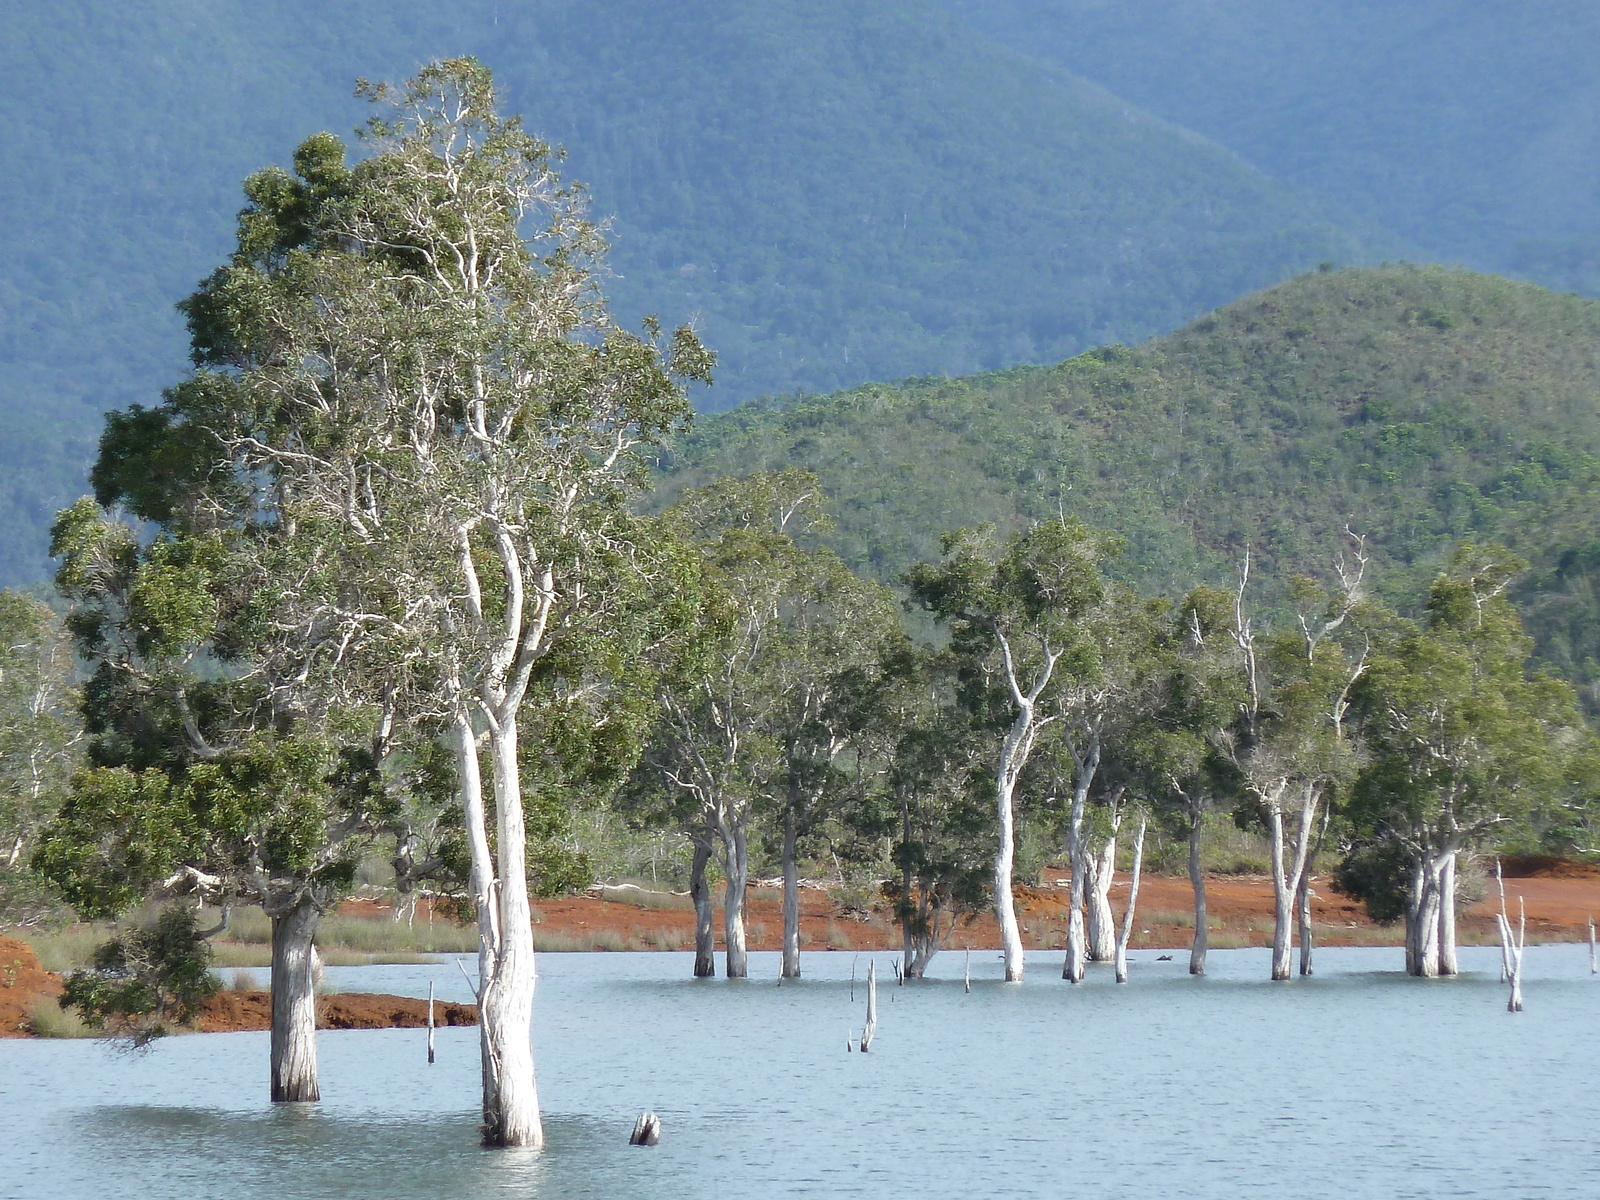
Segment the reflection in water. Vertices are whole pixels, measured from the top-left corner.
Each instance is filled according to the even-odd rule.
[[[853,955],[807,954],[804,979],[778,985],[776,956],[753,956],[750,982],[691,981],[687,955],[542,955],[536,1034],[549,1147],[543,1154],[480,1150],[476,1143],[476,1031],[440,1029],[437,1066],[426,1065],[422,1030],[321,1034],[324,1102],[275,1108],[267,1102],[265,1033],[171,1038],[142,1056],[115,1055],[90,1042],[0,1041],[0,1094],[9,1126],[0,1144],[0,1197],[95,1200],[126,1194],[158,1199],[309,1200],[535,1197],[547,1200],[909,1194],[915,1196],[1275,1197],[1600,1195],[1600,1091],[1589,1084],[1600,1052],[1600,985],[1588,976],[1586,947],[1537,947],[1529,952],[1528,1012],[1506,1015],[1494,949],[1465,951],[1466,978],[1431,982],[1404,979],[1394,950],[1322,950],[1316,980],[1270,985],[1263,951],[1214,952],[1207,980],[1143,954],[1126,988],[1099,971],[1077,989],[1058,980],[1059,956],[1034,955],[1023,987],[1001,984],[998,961],[975,955],[973,993],[963,993],[960,956],[935,961],[950,978],[880,991],[879,1030],[872,1055],[845,1054],[845,1030],[860,1027],[864,988],[849,986]],[[337,986],[426,995],[429,981],[450,996],[453,964],[329,970]],[[625,1144],[635,1115],[648,1107],[664,1118],[663,1144],[647,1150]]]

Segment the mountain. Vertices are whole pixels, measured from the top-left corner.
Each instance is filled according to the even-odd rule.
[[[1092,0],[944,0],[944,6],[996,40],[1095,81],[1136,105],[1208,136],[1275,177],[1399,233],[1436,260],[1519,274],[1552,287],[1600,294],[1600,8],[1580,0],[1552,0],[1511,7],[1493,0],[1370,0],[1289,4],[1276,0],[1172,0],[1141,5]]]
[[[788,404],[754,404],[703,419],[661,462],[661,500],[716,475],[791,465],[815,469],[834,500],[837,548],[857,570],[890,580],[914,560],[935,557],[942,531],[987,520],[1011,529],[1065,510],[1128,539],[1119,573],[1147,590],[1177,593],[1199,581],[1226,581],[1248,546],[1268,601],[1292,572],[1326,572],[1348,527],[1370,539],[1381,588],[1397,603],[1414,602],[1449,548],[1462,539],[1503,540],[1534,564],[1519,599],[1545,659],[1582,685],[1600,682],[1600,303],[1493,276],[1434,266],[1316,271],[1226,306],[1177,332],[1134,348],[1110,345],[1050,366],[865,387]]]
[[[959,373],[1062,357],[1106,340],[1137,340],[1172,328],[1219,303],[1325,260],[1353,262],[1397,252],[1401,242],[1358,220],[1343,220],[1205,138],[1151,116],[1098,86],[984,38],[934,6],[903,0],[690,0],[686,3],[464,0],[444,7],[415,0],[89,0],[44,5],[4,3],[0,227],[0,529],[0,585],[43,575],[44,531],[55,508],[79,494],[103,411],[150,400],[185,370],[183,329],[172,306],[228,252],[241,179],[318,129],[351,130],[365,115],[350,93],[355,77],[402,79],[428,58],[474,52],[497,71],[507,108],[568,150],[567,174],[590,185],[596,215],[612,218],[612,294],[624,319],[694,320],[721,357],[718,385],[697,401],[710,409],[766,393],[825,390],[913,373]]]

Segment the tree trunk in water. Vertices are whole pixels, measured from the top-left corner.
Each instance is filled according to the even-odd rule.
[[[1020,982],[1023,976],[1024,952],[1017,920],[1012,890],[1014,858],[1014,838],[1013,785],[1005,778],[1011,764],[1002,761],[1000,782],[997,791],[999,846],[995,859],[994,882],[996,914],[1000,929],[1004,962],[1004,977],[1007,982]]]
[[[1302,977],[1309,977],[1313,975],[1313,932],[1309,884],[1310,872],[1308,863],[1307,869],[1302,872],[1296,895],[1296,914],[1300,945],[1299,972]]]
[[[1147,827],[1147,819],[1141,818],[1133,854],[1128,902],[1114,948],[1115,982],[1127,983],[1127,947],[1130,940],[1134,921],[1142,867],[1142,849]]]
[[[744,911],[748,873],[747,847],[744,827],[735,823],[731,827],[725,846],[726,854],[726,871],[724,913],[725,973],[728,978],[747,978],[748,972]]]
[[[315,1036],[314,937],[322,914],[310,897],[301,896],[290,909],[272,918],[271,1030],[271,1099],[275,1102],[317,1101],[320,1097]]]
[[[690,885],[690,893],[695,912],[695,944],[696,952],[693,973],[694,978],[709,978],[715,976],[714,945],[714,921],[713,902],[706,875],[712,852],[709,837],[699,837],[694,840]]]
[[[1290,978],[1292,904],[1293,894],[1287,882],[1285,868],[1283,821],[1281,811],[1275,806],[1269,809],[1269,842],[1274,891],[1274,929],[1272,949],[1271,980],[1284,981]]]
[[[1067,944],[1062,978],[1074,983],[1080,983],[1084,979],[1086,954],[1085,945],[1084,908],[1088,869],[1083,836],[1083,822],[1087,789],[1078,785],[1074,793],[1069,823],[1069,860],[1070,878]]]
[[[784,883],[783,906],[784,931],[781,976],[785,978],[799,978],[801,973],[800,962],[798,881],[796,859],[796,823],[793,803],[786,808],[783,847],[783,879]]]
[[[1455,882],[1456,851],[1448,851],[1442,858],[1439,877],[1439,931],[1438,935],[1439,971],[1440,975],[1457,975],[1459,971],[1456,941]]]
[[[1414,946],[1408,946],[1408,972],[1416,977],[1433,978],[1438,976],[1440,964],[1439,947],[1439,907],[1440,863],[1430,857],[1423,860],[1413,874],[1413,889],[1416,894],[1408,901],[1408,916],[1414,912],[1415,935],[1408,937],[1408,941],[1414,941]]]
[[[492,976],[481,987],[479,1004],[481,1037],[493,1075],[493,1088],[486,1088],[483,1137],[485,1145],[497,1147],[541,1147],[543,1139],[531,1042],[531,1025],[536,977],[526,867],[526,832],[517,756],[518,731],[514,713],[500,716],[499,728],[491,733],[490,744],[498,828],[499,869],[496,875],[495,901],[498,941]]]
[[[1204,975],[1208,940],[1208,923],[1206,885],[1201,866],[1201,842],[1204,816],[1196,809],[1191,809],[1191,825],[1189,839],[1188,869],[1194,898],[1195,930],[1192,941],[1189,970],[1192,975]]]
[[[1091,867],[1091,884],[1088,897],[1088,939],[1087,956],[1091,961],[1104,962],[1112,960],[1115,953],[1115,919],[1109,898],[1115,872],[1116,836],[1114,831],[1109,837]]]

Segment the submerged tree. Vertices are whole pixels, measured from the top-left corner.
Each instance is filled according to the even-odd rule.
[[[236,252],[186,304],[199,372],[153,416],[175,449],[198,444],[200,495],[218,526],[237,531],[255,598],[257,647],[275,703],[319,721],[349,704],[443,731],[454,752],[471,900],[478,922],[484,1136],[487,1145],[537,1145],[543,1142],[529,1033],[534,987],[522,746],[523,722],[590,720],[595,698],[625,694],[624,665],[605,635],[642,601],[672,593],[673,559],[653,554],[650,533],[626,506],[645,476],[638,448],[688,417],[682,380],[707,377],[711,358],[686,329],[662,346],[653,323],[642,338],[619,329],[606,312],[591,271],[602,246],[576,190],[561,184],[548,147],[496,112],[489,71],[467,59],[431,64],[402,88],[362,87],[385,111],[364,132],[369,155],[351,167],[337,138],[318,134],[296,152],[294,175],[273,168],[250,177]],[[624,755],[637,747],[600,738],[596,744]]]
[[[1000,929],[1007,982],[1021,981],[1025,958],[1013,898],[1017,789],[1043,731],[1058,718],[1049,709],[1065,678],[1094,654],[1078,623],[1102,598],[1105,590],[1097,568],[1101,543],[1079,525],[1064,518],[1043,523],[998,545],[991,531],[966,530],[945,536],[941,563],[915,565],[905,578],[917,603],[950,625],[952,651],[960,661],[964,701],[999,737],[992,761],[998,838],[993,875],[993,899]]]
[[[1425,626],[1406,630],[1376,657],[1356,696],[1360,723],[1370,756],[1354,787],[1351,810],[1362,847],[1340,873],[1346,889],[1378,900],[1398,886],[1405,919],[1408,973],[1425,977],[1456,973],[1455,918],[1456,865],[1459,854],[1480,844],[1496,826],[1527,816],[1541,805],[1566,801],[1588,791],[1593,735],[1585,727],[1569,684],[1527,668],[1532,646],[1505,594],[1524,564],[1499,547],[1463,545],[1430,590]]]

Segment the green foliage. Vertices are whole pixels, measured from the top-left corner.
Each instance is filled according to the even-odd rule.
[[[67,793],[69,780],[82,755],[82,724],[77,712],[78,694],[73,684],[74,664],[70,639],[56,614],[42,601],[12,591],[0,591],[0,926],[31,924],[53,918],[60,904],[45,880],[30,869],[30,859],[41,833]]]
[[[1231,154],[906,0],[859,6],[839,0],[754,0],[666,9],[647,0],[519,5],[467,0],[443,8],[413,0],[191,5],[91,1],[11,13],[0,62],[14,85],[3,102],[11,137],[0,173],[0,221],[26,233],[0,249],[0,470],[12,484],[0,498],[0,582],[40,580],[48,516],[79,493],[101,411],[151,403],[184,361],[185,332],[172,306],[231,249],[238,180],[268,161],[280,167],[251,176],[241,248],[249,257],[282,257],[309,226],[310,210],[345,183],[330,134],[301,145],[306,130],[346,131],[362,117],[348,92],[356,77],[393,78],[441,54],[474,54],[494,68],[511,103],[545,139],[571,147],[566,173],[589,184],[597,217],[610,219],[615,275],[606,285],[627,325],[660,311],[668,328],[692,318],[723,359],[719,386],[701,401],[719,407],[765,393],[821,390],[920,372],[962,372],[1058,358],[1107,339],[1136,340],[1325,258],[1352,262],[1388,245],[1248,167]],[[199,441],[163,464],[203,469]],[[160,475],[132,484],[159,508]]]
[[[1148,593],[1175,595],[1232,577],[1244,547],[1251,547],[1267,610],[1282,606],[1290,578],[1319,571],[1341,546],[1346,525],[1367,536],[1386,597],[1399,606],[1418,603],[1442,557],[1463,537],[1504,542],[1535,564],[1516,594],[1541,654],[1582,687],[1600,676],[1600,610],[1588,551],[1600,526],[1600,427],[1594,423],[1600,305],[1469,272],[1403,266],[1315,273],[1234,304],[1140,348],[1107,347],[1047,368],[1024,368],[966,379],[909,381],[781,405],[760,404],[702,419],[661,464],[663,499],[715,476],[777,461],[813,470],[831,498],[837,528],[825,538],[855,571],[888,581],[914,562],[935,559],[945,530],[985,520],[1008,532],[1065,513],[1118,534],[1127,546],[1107,571]],[[1443,329],[1425,313],[1450,315]]]
[[[61,1008],[77,1008],[92,1027],[108,1030],[115,1037],[127,1039],[136,1049],[191,1024],[199,1017],[205,1000],[221,987],[209,970],[211,951],[205,935],[199,930],[191,907],[168,907],[150,925],[131,928],[95,950],[93,969],[74,972],[64,983],[60,1001]]]

